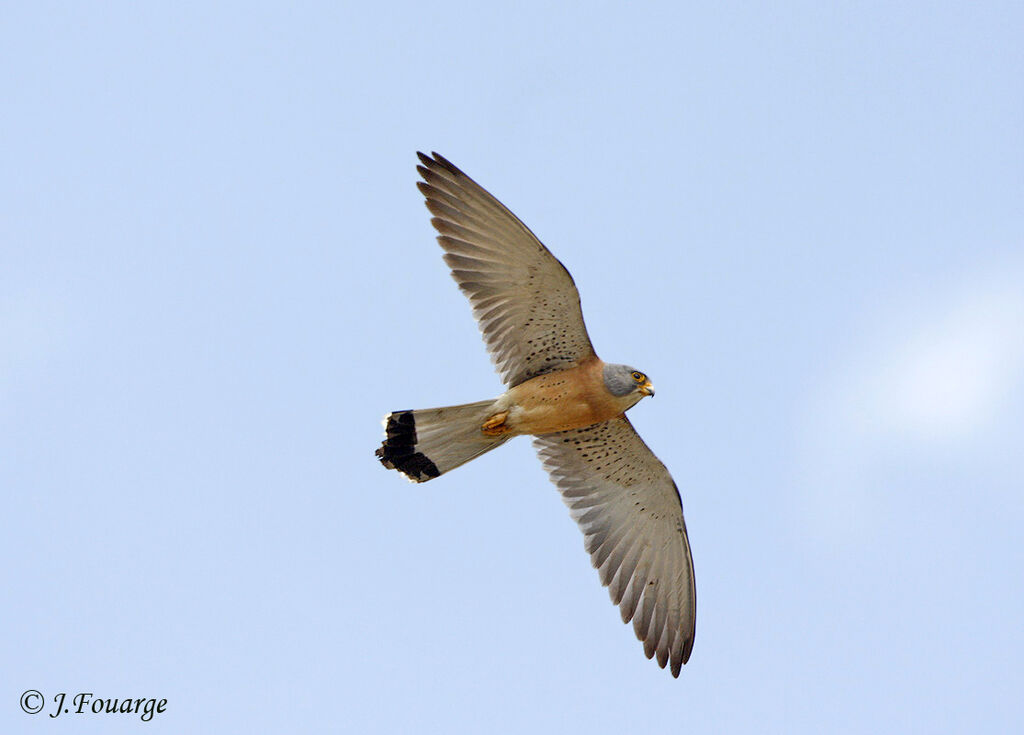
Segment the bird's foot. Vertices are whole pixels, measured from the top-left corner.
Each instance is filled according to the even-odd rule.
[[[508,411],[502,411],[486,419],[481,426],[481,431],[484,435],[491,436],[498,436],[512,430],[506,423],[508,416]]]

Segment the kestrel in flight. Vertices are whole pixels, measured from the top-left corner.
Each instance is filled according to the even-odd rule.
[[[497,399],[441,408],[392,412],[386,419],[386,439],[376,453],[382,463],[418,483],[431,480],[522,434],[532,435],[541,460],[585,536],[585,548],[625,622],[631,621],[648,659],[654,657],[676,677],[689,658],[695,636],[695,592],[693,566],[680,496],[668,471],[637,434],[624,412],[655,392],[647,375],[629,366],[605,363],[596,355],[585,328],[578,291],[568,271],[513,213],[444,157],[419,153],[420,188],[455,281],[468,297],[492,359],[508,390]]]

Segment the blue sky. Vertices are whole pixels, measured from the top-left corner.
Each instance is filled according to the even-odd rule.
[[[75,695],[168,698],[168,709],[145,726],[132,715],[71,715],[75,732],[630,732],[1012,732],[1024,727],[1024,579],[1024,47],[1019,3],[722,3],[486,5],[440,4],[8,4],[0,29],[0,488],[4,490],[0,731],[52,729],[17,706],[22,691]],[[698,617],[694,654],[677,681],[648,661],[591,570],[579,533],[524,438],[426,485],[412,485],[374,460],[386,411],[479,400],[501,392],[464,299],[447,274],[414,181],[415,150],[441,151],[514,210],[573,272],[597,353],[651,374],[659,393],[630,412],[634,424],[673,473],[683,496],[697,573]]]

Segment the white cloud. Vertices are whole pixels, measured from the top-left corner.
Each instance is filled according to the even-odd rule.
[[[973,285],[946,304],[935,304],[934,317],[929,323],[912,325],[901,342],[898,335],[889,335],[888,344],[882,346],[882,363],[872,367],[854,388],[854,393],[866,402],[875,424],[865,428],[888,434],[901,434],[908,439],[931,440],[964,436],[984,429],[998,412],[1000,400],[1024,370],[1024,277],[1015,283],[997,283],[992,279]]]
[[[806,514],[814,529],[827,536],[859,532],[885,502],[885,495],[900,489],[888,473],[895,464],[910,472],[959,457],[969,462],[972,447],[994,436],[1005,422],[1014,420],[1009,399],[1024,383],[1024,268],[1016,267],[964,280],[953,287],[899,298],[863,328],[828,375],[809,393],[799,459]]]

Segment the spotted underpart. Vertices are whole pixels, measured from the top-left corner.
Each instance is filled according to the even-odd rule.
[[[440,473],[436,465],[422,453],[415,451],[417,440],[414,415],[412,411],[401,411],[390,414],[387,419],[386,430],[387,437],[380,448],[376,449],[376,455],[384,466],[390,469],[396,469],[415,481],[419,482],[438,477]]]

